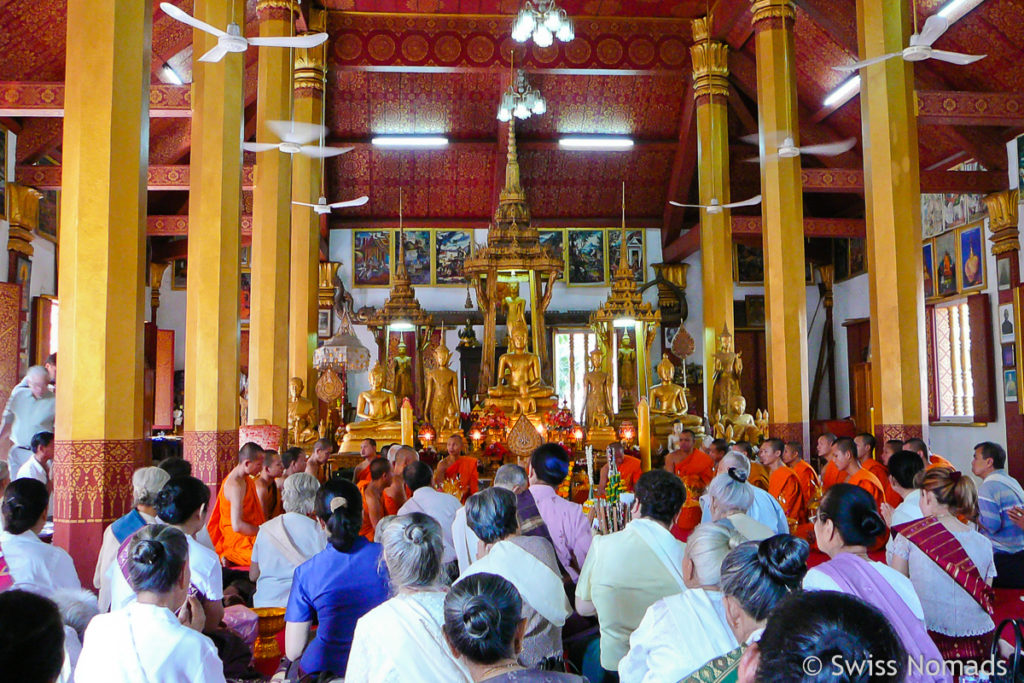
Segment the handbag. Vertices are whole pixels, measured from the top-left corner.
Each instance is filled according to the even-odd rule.
[[[1024,619],[1011,619],[1004,619],[994,631],[989,661],[993,662],[996,668],[991,674],[990,683],[1024,683],[1024,653],[1021,648],[1024,644],[1024,633],[1022,629],[1024,625]],[[1000,654],[999,648],[1000,636],[1008,624],[1012,626],[1014,638],[1014,652],[1009,658],[1004,660]],[[1000,668],[1001,663],[1004,667]]]

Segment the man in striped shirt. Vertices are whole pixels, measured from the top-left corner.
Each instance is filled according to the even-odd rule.
[[[1010,588],[1024,588],[1024,530],[1013,522],[1012,515],[1019,515],[1024,507],[1024,491],[1019,483],[1005,471],[1006,453],[1002,447],[992,442],[984,442],[976,445],[972,465],[972,473],[983,480],[978,488],[979,504],[978,530],[992,541],[997,575],[994,582],[995,587]]]

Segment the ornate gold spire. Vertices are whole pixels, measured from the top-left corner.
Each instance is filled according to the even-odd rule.
[[[514,118],[508,123],[508,148],[506,157],[505,184],[499,195],[499,200],[495,215],[495,224],[499,231],[510,230],[514,232],[530,230],[531,214],[525,193],[522,187],[516,142],[514,122]],[[535,240],[537,231],[533,231]]]
[[[404,227],[403,220],[403,197],[400,189],[399,216],[399,229],[397,235],[396,263],[393,269],[391,286],[389,296],[384,305],[372,314],[366,323],[368,327],[383,327],[396,322],[405,322],[417,326],[429,326],[433,324],[433,317],[423,310],[415,295],[405,261]]]

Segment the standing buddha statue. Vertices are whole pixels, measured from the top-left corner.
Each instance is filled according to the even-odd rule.
[[[395,395],[400,405],[404,398],[413,399],[412,359],[407,354],[407,346],[404,341],[400,341],[397,348],[397,353],[392,359],[391,364],[392,386],[391,390]]]
[[[620,410],[622,404],[632,405],[635,400],[635,392],[637,385],[637,371],[636,350],[633,345],[629,332],[625,330],[618,351],[618,363],[620,398]]]
[[[612,387],[611,377],[603,368],[603,352],[599,349],[594,349],[589,353],[590,369],[584,377],[585,405],[585,425],[588,430],[592,430],[596,428],[606,428],[610,426],[612,411],[611,391]]]
[[[435,356],[438,366],[427,373],[425,395],[424,412],[428,422],[435,428],[438,443],[447,442],[450,435],[459,431],[460,426],[459,422],[458,379],[456,372],[448,367],[451,357],[451,353],[443,342],[436,347]]]

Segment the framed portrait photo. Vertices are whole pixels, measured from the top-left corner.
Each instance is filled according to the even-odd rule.
[[[923,269],[924,295],[926,299],[935,297],[936,291],[935,289],[933,247],[931,241],[924,243],[922,248],[923,258]]]
[[[986,284],[985,271],[985,260],[983,226],[979,224],[964,228],[959,231],[959,250],[960,260],[959,267],[961,278],[961,291],[965,292],[976,291],[984,288]]]
[[[187,259],[174,259],[172,267],[171,290],[182,290],[186,289],[187,281]]]
[[[997,322],[999,326],[1001,343],[1012,343],[1016,341],[1016,319],[1014,313],[1014,306],[1011,302],[999,305]]]
[[[333,313],[332,309],[318,309],[318,338],[323,339],[327,339],[332,335]]]
[[[934,243],[934,253],[936,277],[936,296],[943,297],[956,294],[958,290],[958,269],[957,236],[955,232],[947,232],[935,238]]]
[[[996,261],[997,275],[997,285],[999,291],[1009,290],[1011,286],[1011,275],[1010,262],[1009,258],[1001,258]]]
[[[1003,370],[1004,388],[1004,397],[1006,402],[1014,402],[1018,401],[1017,369]]]

